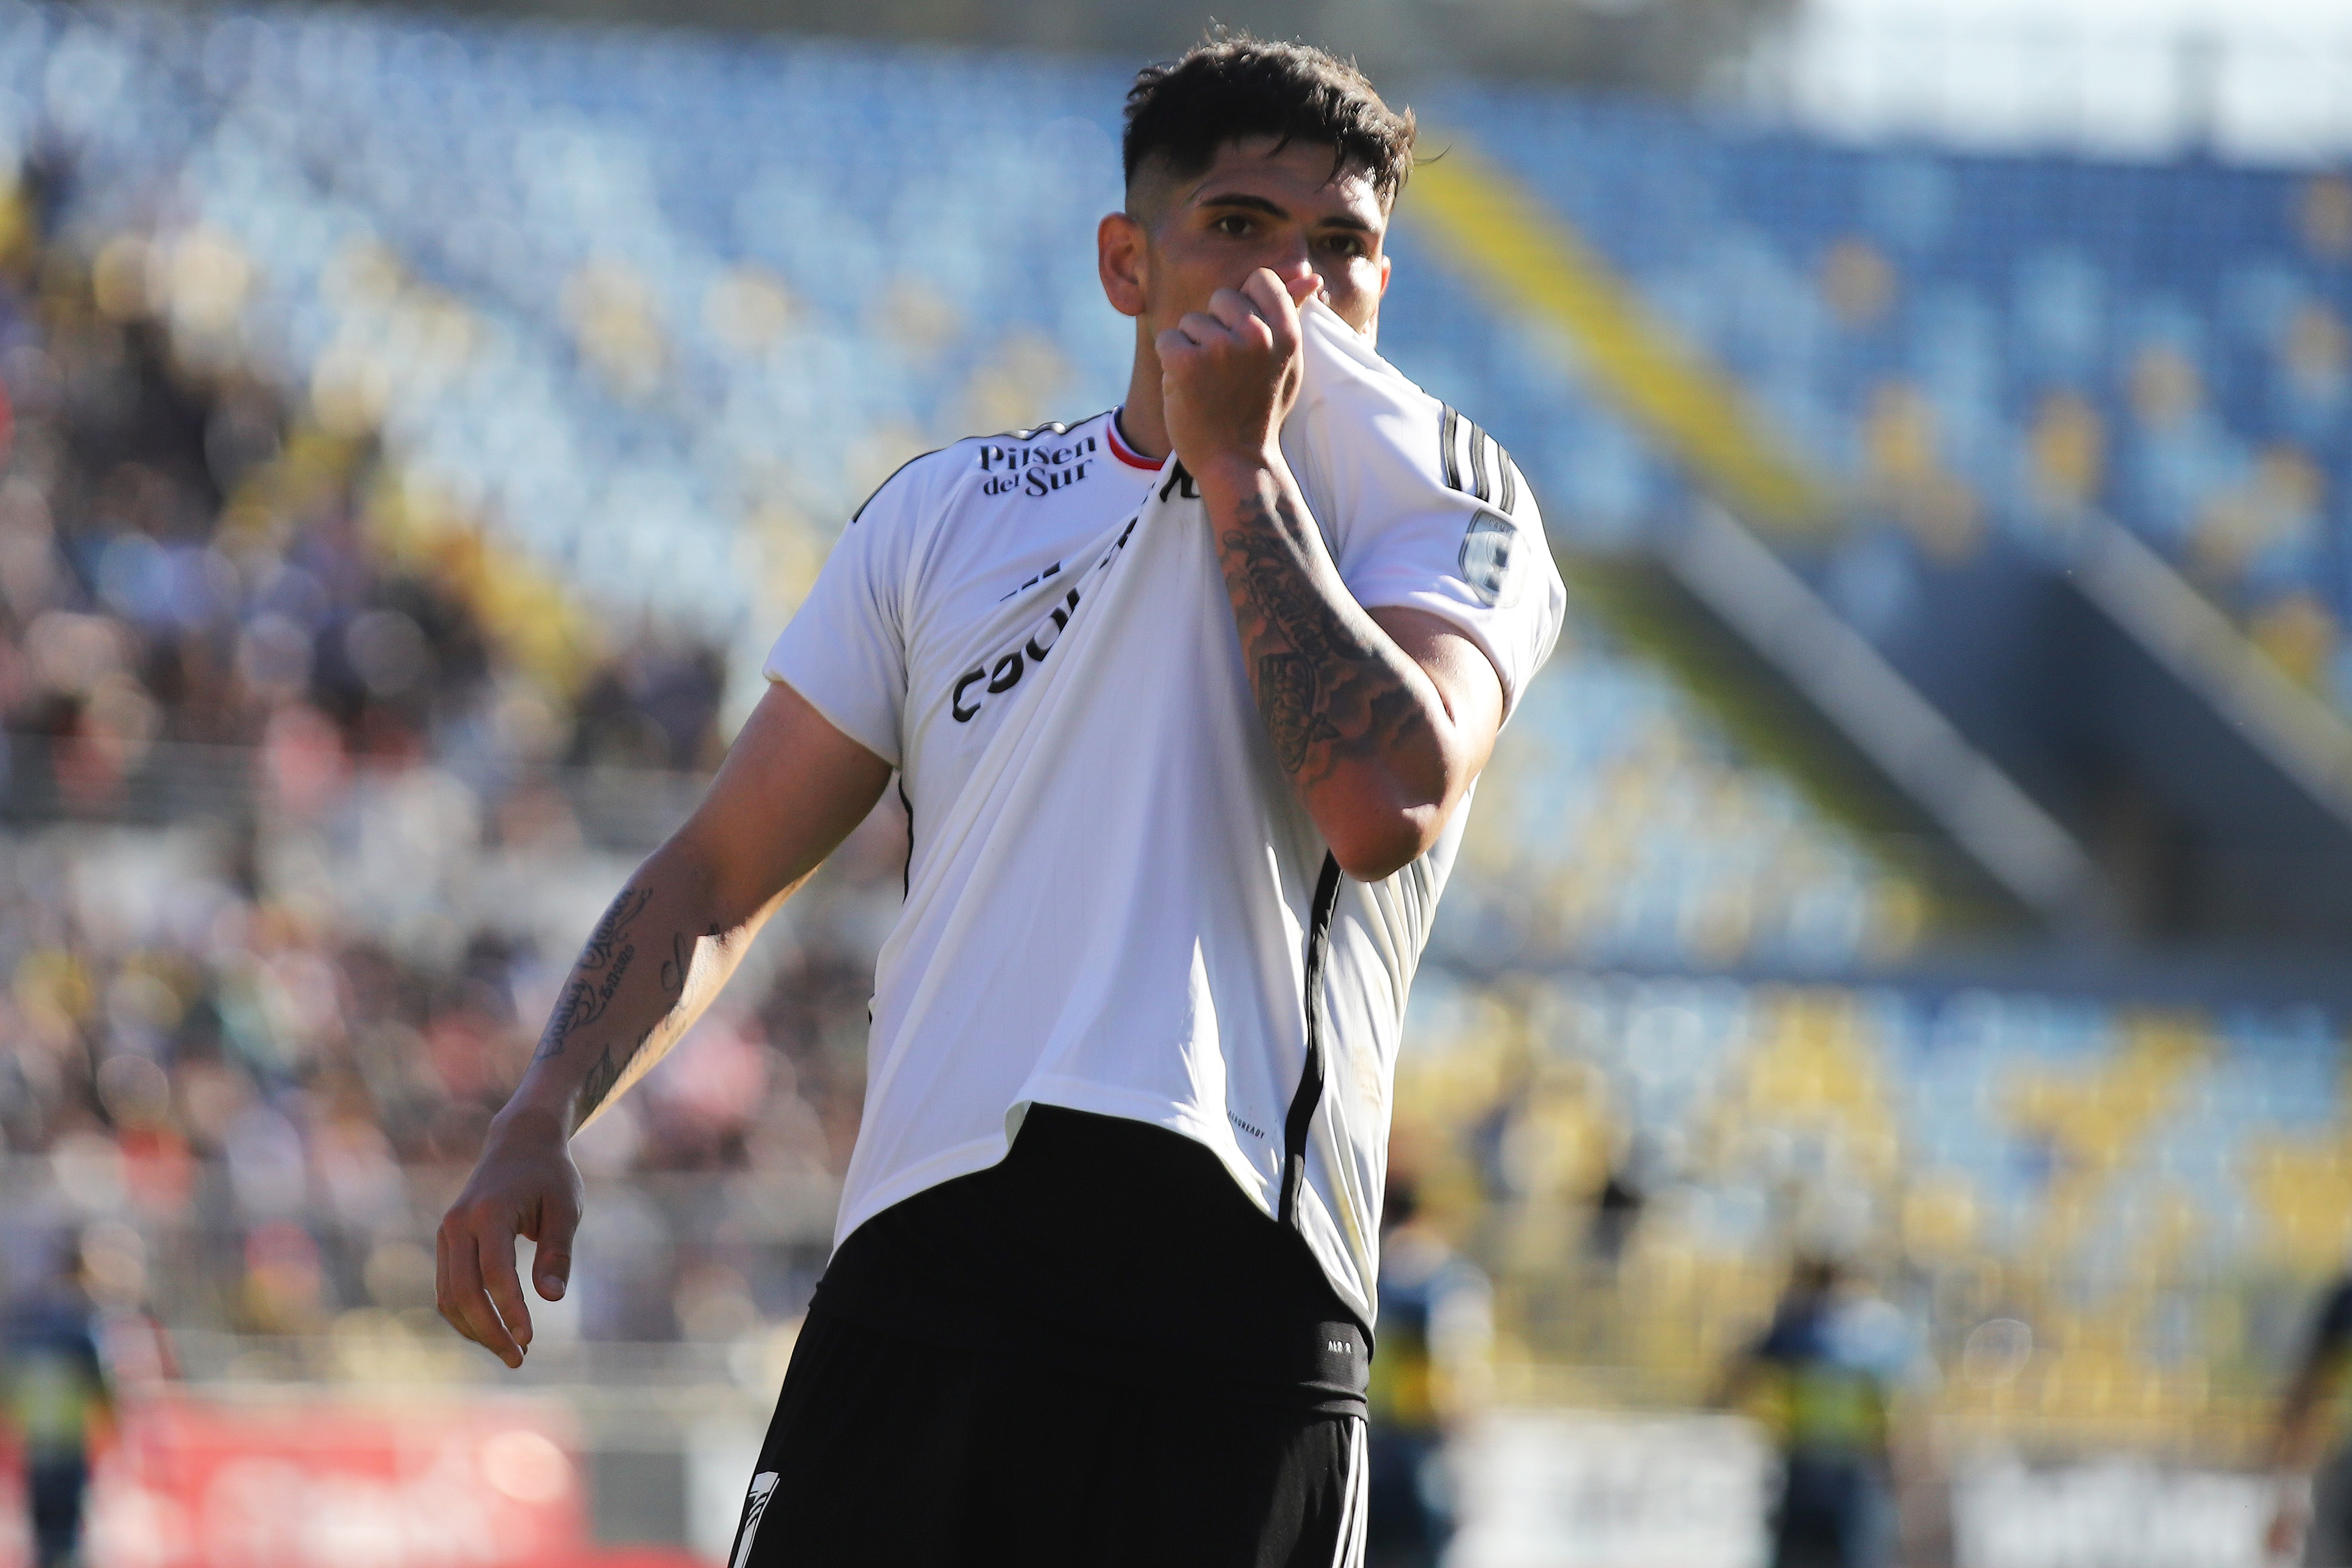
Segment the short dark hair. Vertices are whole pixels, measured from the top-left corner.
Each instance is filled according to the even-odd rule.
[[[1172,62],[1151,65],[1139,72],[1128,95],[1122,150],[1125,177],[1130,188],[1146,160],[1160,160],[1182,179],[1205,172],[1223,145],[1240,138],[1270,134],[1280,146],[1299,141],[1334,147],[1333,179],[1353,165],[1366,172],[1383,205],[1392,202],[1412,169],[1416,128],[1412,113],[1390,110],[1355,63],[1308,45],[1262,40],[1244,33],[1216,33]]]

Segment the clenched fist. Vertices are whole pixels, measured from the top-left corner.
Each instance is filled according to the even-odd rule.
[[[1298,396],[1301,378],[1300,306],[1320,285],[1311,273],[1286,285],[1272,270],[1259,267],[1237,289],[1219,288],[1204,311],[1192,311],[1155,338],[1170,442],[1189,472],[1202,476],[1229,464],[1262,465],[1278,460],[1278,430]]]

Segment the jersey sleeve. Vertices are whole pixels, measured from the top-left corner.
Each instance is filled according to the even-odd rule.
[[[1565,613],[1565,591],[1545,538],[1539,510],[1527,482],[1499,444],[1372,355],[1335,316],[1309,332],[1306,410],[1286,428],[1286,446],[1297,447],[1294,465],[1350,593],[1366,608],[1403,607],[1426,611],[1449,622],[1485,651],[1502,680],[1507,716],[1556,643]]]
[[[838,729],[896,768],[901,765],[902,722],[908,683],[906,646],[911,537],[922,514],[922,467],[912,464],[887,480],[845,528],[803,602],[774,643],[762,669],[769,681],[788,685]]]

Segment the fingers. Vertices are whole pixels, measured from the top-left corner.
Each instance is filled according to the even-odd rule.
[[[1297,305],[1304,293],[1312,293],[1320,287],[1320,279],[1311,273],[1287,283],[1270,269],[1260,268],[1245,279],[1243,291],[1257,318],[1264,322],[1267,346],[1280,360],[1288,361],[1296,357],[1303,341]]]
[[[485,1288],[498,1313],[519,1352],[527,1352],[532,1333],[529,1310],[516,1264],[517,1228],[509,1226],[484,1227],[478,1231],[478,1254]]]
[[[512,1368],[520,1366],[524,1349],[508,1330],[485,1287],[481,1264],[487,1239],[479,1232],[499,1228],[479,1226],[478,1216],[452,1211],[436,1232],[436,1302],[441,1314],[459,1333],[488,1349]],[[507,1230],[509,1286],[519,1307],[520,1296],[512,1281],[511,1234]]]
[[[1244,280],[1242,291],[1260,318],[1267,323],[1273,344],[1286,355],[1298,340],[1297,311],[1306,296],[1320,290],[1321,279],[1311,272],[1286,283],[1271,269],[1259,268]]]
[[[1295,310],[1290,319],[1286,337],[1283,324],[1269,321],[1251,298],[1233,289],[1220,289],[1212,297],[1208,311],[1187,312],[1171,330],[1182,340],[1177,347],[1234,350],[1263,354],[1271,350],[1286,357],[1296,340]]]
[[[551,1203],[536,1238],[533,1270],[535,1286],[541,1297],[550,1301],[561,1301],[565,1293],[572,1262],[572,1244],[582,1215],[575,1205]]]
[[[1270,341],[1261,305],[1247,293],[1229,288],[1220,288],[1213,294],[1209,302],[1209,314],[1223,327],[1226,333],[1244,342],[1252,342],[1263,335]]]

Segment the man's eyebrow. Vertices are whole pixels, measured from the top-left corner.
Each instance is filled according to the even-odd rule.
[[[1198,195],[1192,204],[1199,208],[1237,208],[1258,212],[1278,218],[1286,218],[1290,215],[1286,208],[1265,197],[1244,193]],[[1342,228],[1367,234],[1373,233],[1373,225],[1350,213],[1344,212],[1318,219],[1319,226]]]
[[[1284,207],[1265,197],[1244,193],[1196,195],[1193,204],[1200,207],[1233,207],[1260,212],[1279,218],[1290,215]]]

